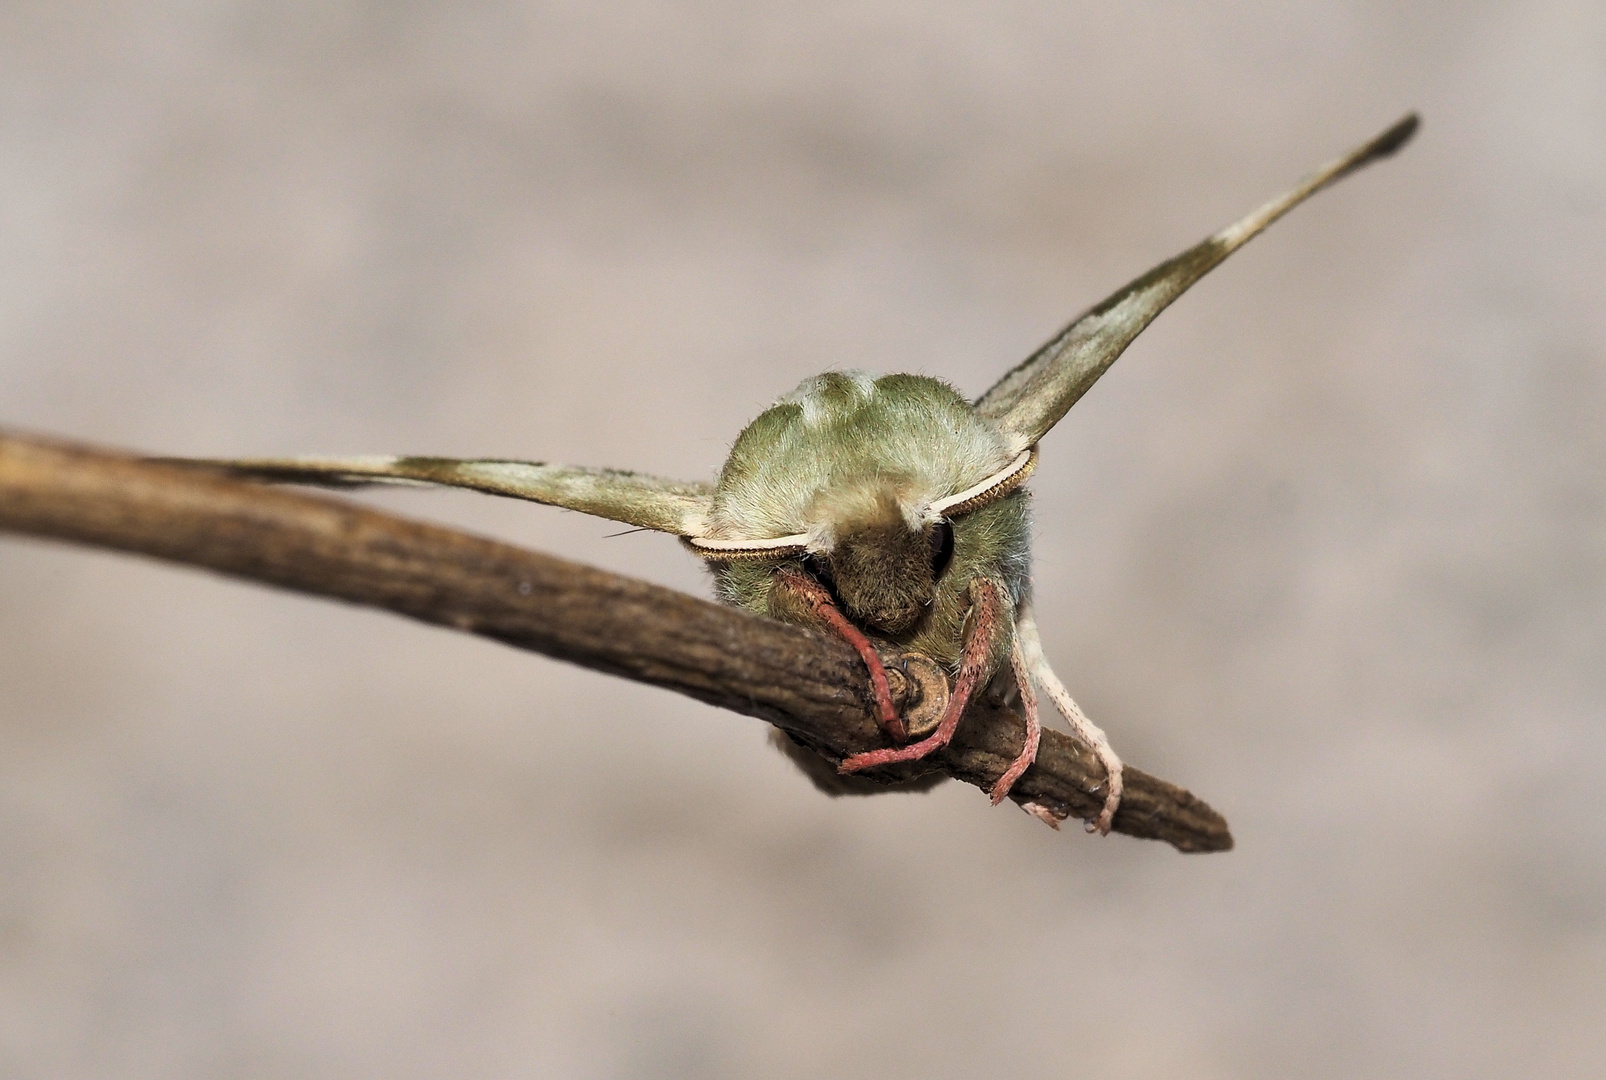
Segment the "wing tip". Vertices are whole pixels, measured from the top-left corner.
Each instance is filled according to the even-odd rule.
[[[1355,152],[1346,167],[1331,178],[1336,180],[1369,164],[1392,156],[1410,142],[1421,126],[1420,114],[1412,110]]]
[[[1414,137],[1421,125],[1420,113],[1412,110],[1374,140],[1369,148],[1369,158],[1381,158],[1390,156],[1402,148]]]

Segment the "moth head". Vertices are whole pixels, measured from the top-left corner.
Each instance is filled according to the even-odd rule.
[[[919,513],[910,514],[900,496],[905,485],[898,477],[879,477],[863,483],[821,491],[810,514],[821,536],[820,550],[810,552],[805,561],[812,573],[831,589],[845,613],[855,623],[889,634],[897,634],[913,626],[934,599],[939,569],[933,556],[934,537],[947,522],[927,522]]]
[[[929,502],[911,503],[905,478],[891,473],[824,489],[816,497],[808,516],[813,524],[809,532],[780,537],[736,540],[691,537],[686,540],[699,555],[713,562],[758,559],[779,563],[800,558],[808,570],[832,591],[848,617],[862,626],[891,635],[908,630],[920,619],[935,598],[938,584],[954,553],[954,519],[1015,491],[1035,468],[1036,447],[1020,453],[1008,466],[972,487]]]

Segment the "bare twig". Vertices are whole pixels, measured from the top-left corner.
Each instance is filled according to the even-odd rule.
[[[673,690],[771,722],[835,760],[882,744],[867,706],[862,662],[845,642],[625,577],[441,527],[403,519],[344,501],[254,485],[209,473],[48,440],[0,434],[0,529],[128,551],[387,610]],[[1113,828],[1129,835],[1163,840],[1184,851],[1226,851],[1233,843],[1224,820],[1202,801],[1182,789],[1128,767],[1125,794]],[[998,702],[983,700],[973,709],[952,746],[929,761],[887,771],[888,779],[907,779],[935,768],[986,790],[1008,766],[1021,744],[1023,721]],[[1045,731],[1038,761],[1016,784],[1012,798],[1051,814],[1086,818],[1097,814],[1102,771],[1089,751],[1062,735]]]

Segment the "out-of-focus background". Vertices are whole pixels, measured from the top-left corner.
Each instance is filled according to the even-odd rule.
[[[1188,858],[1153,843],[1055,832],[969,788],[832,803],[767,747],[761,723],[458,634],[134,559],[0,537],[0,1072],[9,1077],[1419,1077],[1596,1076],[1606,1050],[1606,425],[1606,7],[1552,3],[1063,4],[8,4],[0,42],[0,424],[170,455],[378,452],[519,456],[710,477],[741,424],[804,377],[830,367],[931,372],[975,394],[1081,309],[1415,107],[1426,125],[1408,151],[1319,197],[1234,258],[1163,317],[1046,441],[1035,488],[1037,595],[1050,658],[1130,762],[1188,785],[1229,815],[1238,850]],[[532,505],[408,490],[375,502],[698,592],[704,572],[671,540]],[[566,766],[590,746],[626,785]]]

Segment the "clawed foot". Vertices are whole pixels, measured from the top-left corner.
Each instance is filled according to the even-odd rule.
[[[1093,749],[1100,762],[1106,770],[1106,795],[1103,807],[1097,819],[1086,823],[1086,832],[1107,835],[1121,800],[1123,789],[1123,765],[1106,741],[1101,745],[1094,745]]]
[[[1035,817],[1056,831],[1060,830],[1060,823],[1065,815],[1060,814],[1049,808],[1036,802],[1027,802],[1019,804],[1022,810]]]

